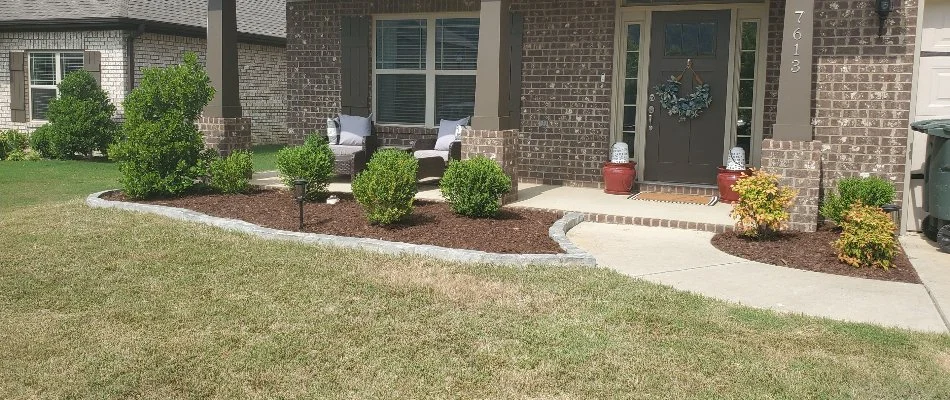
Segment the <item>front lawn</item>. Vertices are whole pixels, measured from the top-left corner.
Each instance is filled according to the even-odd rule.
[[[80,199],[91,192],[115,186],[116,172],[111,163],[0,163],[0,398],[672,398],[805,398],[944,399],[950,397],[950,337],[780,314],[730,305],[628,278],[604,269],[564,268],[509,268],[461,264],[260,240],[223,230],[146,215],[85,207]]]
[[[260,172],[265,171],[273,171],[277,169],[276,163],[277,153],[286,146],[282,145],[262,145],[253,147],[253,157],[254,171]]]

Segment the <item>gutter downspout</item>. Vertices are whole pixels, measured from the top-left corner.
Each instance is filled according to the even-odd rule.
[[[127,37],[126,50],[126,58],[128,61],[128,75],[127,96],[135,87],[135,75],[136,71],[135,54],[135,48],[134,41],[144,33],[145,29],[145,24],[139,24],[137,30],[131,32]]]

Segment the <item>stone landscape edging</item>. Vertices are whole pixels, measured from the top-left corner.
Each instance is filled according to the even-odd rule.
[[[117,190],[106,190],[89,195],[85,203],[92,208],[109,208],[154,214],[177,220],[195,222],[220,228],[249,234],[267,239],[289,241],[311,244],[321,244],[347,248],[365,250],[388,254],[405,254],[420,255],[448,261],[526,266],[531,265],[582,266],[596,266],[596,261],[593,256],[582,250],[568,239],[567,232],[585,220],[585,215],[578,213],[567,213],[549,228],[549,236],[561,247],[565,254],[502,254],[471,250],[456,249],[437,246],[392,242],[374,239],[285,231],[264,227],[244,221],[211,216],[196,211],[180,208],[156,205],[106,200],[100,197]]]

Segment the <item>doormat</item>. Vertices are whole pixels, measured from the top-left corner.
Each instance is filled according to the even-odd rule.
[[[640,192],[630,197],[636,200],[650,201],[671,203],[688,204],[711,206],[716,205],[719,200],[718,196],[695,195],[687,194],[666,193],[658,192]]]

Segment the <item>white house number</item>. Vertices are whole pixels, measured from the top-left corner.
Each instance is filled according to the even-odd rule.
[[[797,73],[801,71],[801,61],[798,57],[800,56],[800,43],[803,38],[802,30],[800,26],[805,12],[803,11],[795,11],[795,14],[797,14],[797,23],[798,25],[792,34],[794,40],[796,41],[794,45],[794,52],[793,56],[797,58],[792,58],[791,67],[791,73]]]

